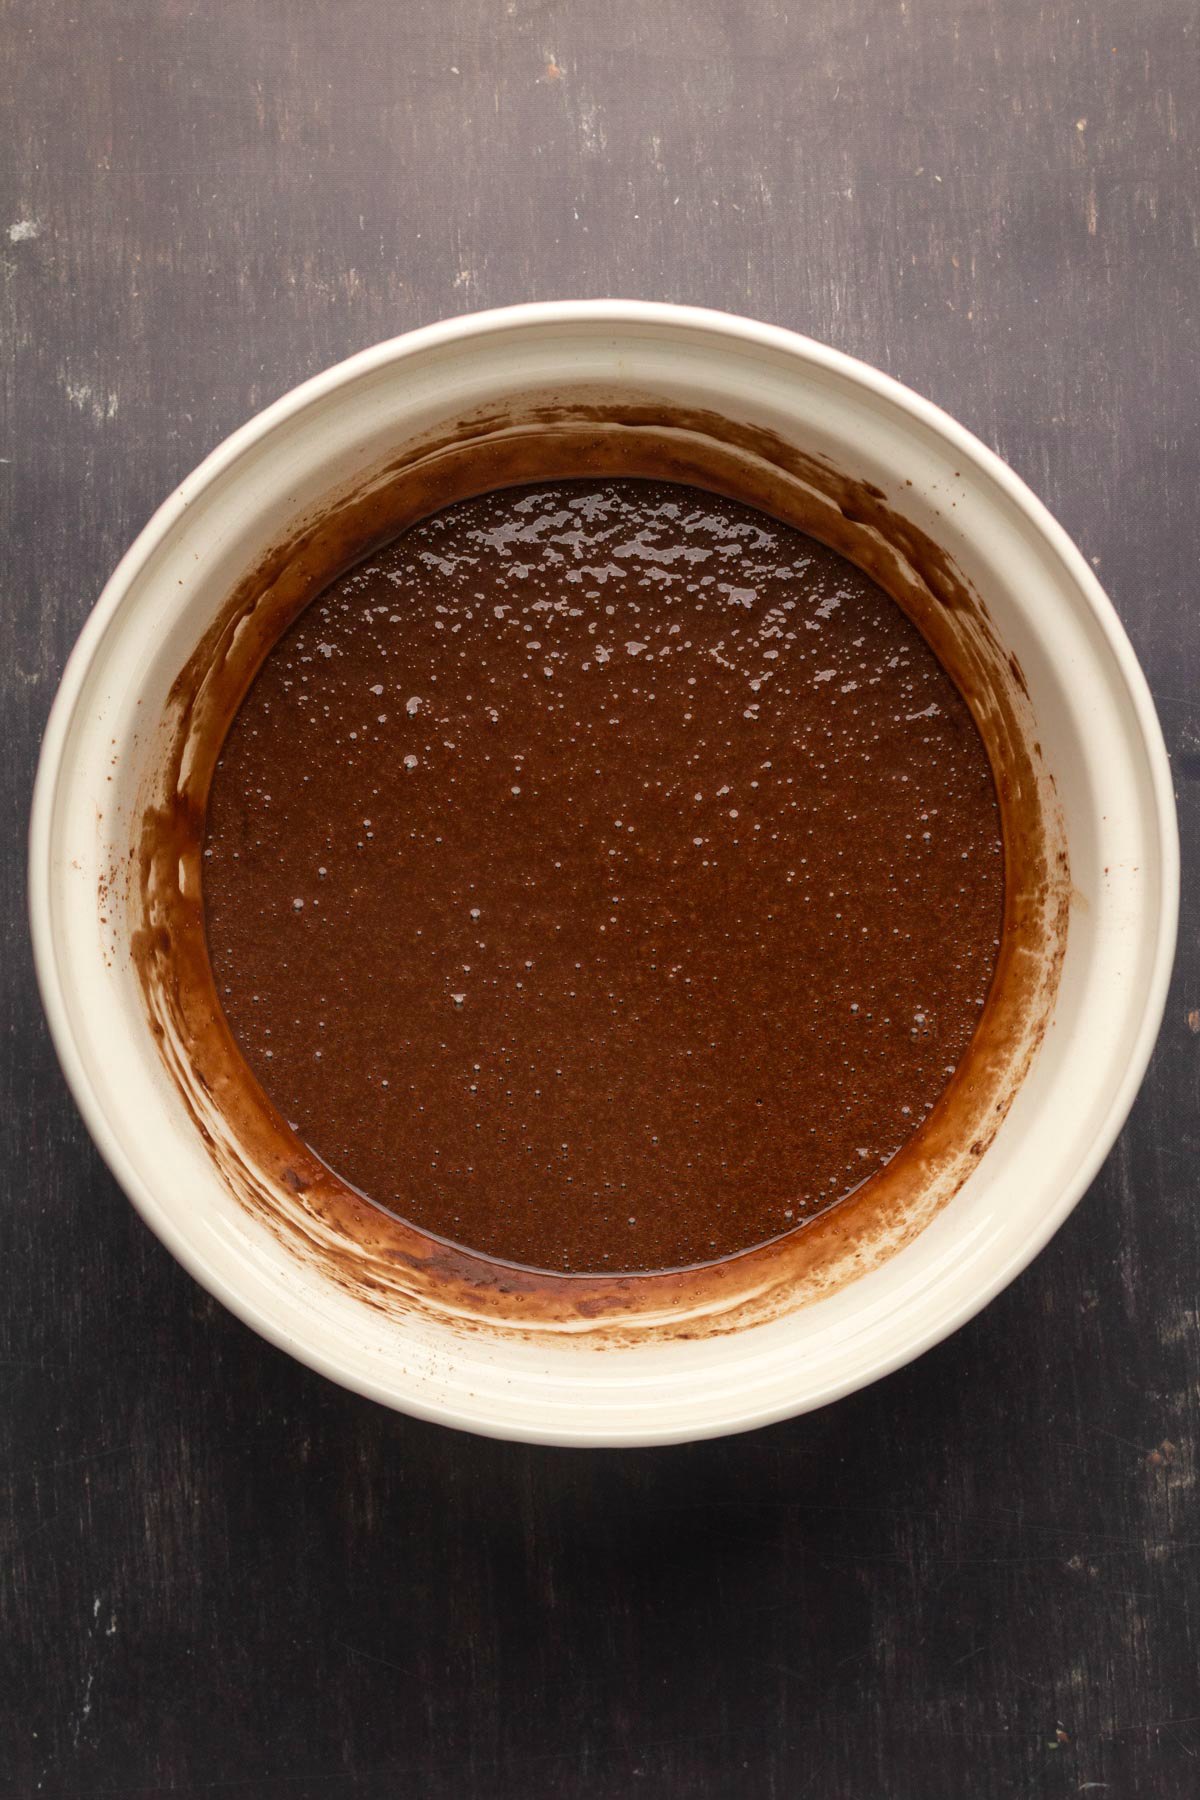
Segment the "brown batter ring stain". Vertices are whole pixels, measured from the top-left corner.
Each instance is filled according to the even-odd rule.
[[[297,519],[286,540],[242,584],[176,681],[161,787],[147,801],[131,898],[135,959],[166,1064],[230,1191],[283,1241],[353,1295],[398,1317],[414,1308],[464,1329],[564,1332],[592,1346],[645,1340],[646,1335],[709,1335],[762,1321],[832,1291],[911,1240],[960,1187],[994,1136],[1048,1025],[1066,938],[1069,874],[1047,773],[1032,754],[1032,720],[981,603],[943,550],[866,486],[764,433],[703,413],[683,415],[597,396],[567,404],[549,396],[506,418],[496,411],[448,425],[352,492],[331,495],[319,518]],[[880,583],[916,624],[969,703],[992,763],[1004,831],[1006,878],[1004,927],[996,972],[981,1023],[952,1081],[900,1155],[843,1202],[774,1244],[705,1267],[672,1274],[556,1276],[505,1265],[451,1247],[368,1204],[313,1156],[274,1110],[236,1048],[215,993],[204,938],[200,867],[208,788],[220,743],[264,656],[309,600],[342,571],[410,523],[460,498],[510,485],[603,475],[681,481],[762,509],[835,549]]]

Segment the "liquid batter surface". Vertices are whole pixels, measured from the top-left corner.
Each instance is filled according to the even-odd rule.
[[[245,1060],[281,1113],[337,1174],[413,1224],[481,1253],[541,1268],[582,1272],[668,1269],[731,1255],[801,1225],[856,1188],[895,1155],[932,1108],[968,1044],[986,999],[1002,925],[1004,876],[999,814],[985,749],[963,700],[914,627],[873,582],[835,554],[767,516],[686,487],[631,480],[563,483],[491,494],[437,513],[329,587],[271,652],[228,734],[210,796],[203,887],[215,985]]]

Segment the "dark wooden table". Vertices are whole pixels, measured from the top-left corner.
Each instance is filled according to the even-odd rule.
[[[3,931],[0,1265],[0,1794],[320,1800],[537,1796],[964,1800],[964,1796],[1187,1796],[1200,1792],[1198,1129],[1200,962],[1197,951],[1200,202],[1197,17],[1191,0],[576,0],[75,0],[8,0],[4,17],[4,272]],[[41,1020],[26,944],[22,837],[38,736],[65,656],[105,575],[155,504],[229,430],[284,389],[356,348],[443,314],[529,298],[610,293],[710,303],[798,327],[880,365],[951,409],[1029,478],[1099,568],[1149,673],[1178,773],[1187,871],[1181,958],[1157,1055],[1132,1119],[1090,1196],[1035,1266],[974,1323],[918,1364],[831,1410],[742,1439],[661,1452],[563,1453],[474,1440],[388,1414],[297,1367],[210,1302],[145,1231],[103,1168],[67,1098]]]

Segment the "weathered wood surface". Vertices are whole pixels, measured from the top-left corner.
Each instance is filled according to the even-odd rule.
[[[5,1189],[0,1219],[0,1793],[329,1800],[547,1795],[962,1800],[962,1796],[1190,1796],[1200,1791],[1197,1194],[1200,991],[1196,897],[1200,721],[1196,376],[1200,353],[1197,17],[1190,0],[1042,4],[1037,0],[346,0],[334,7],[269,0],[9,0],[4,13],[4,459],[2,1076]],[[224,434],[277,393],[355,348],[442,314],[526,298],[608,293],[708,302],[796,326],[879,364],[947,406],[1027,475],[1100,569],[1150,675],[1176,764],[1189,873],[1181,959],[1156,1060],[1130,1125],[1086,1202],[1035,1266],[971,1326],[912,1368],[830,1411],[744,1439],[662,1453],[560,1454],[470,1440],[386,1414],[293,1365],[207,1301],[141,1226],[94,1154],[58,1077],[32,985],[23,916],[23,832],[36,743],[64,657],[105,575],[156,502]]]

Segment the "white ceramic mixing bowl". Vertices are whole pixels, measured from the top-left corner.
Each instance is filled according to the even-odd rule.
[[[283,397],[220,446],[158,511],[109,580],[70,660],[46,731],[31,822],[31,914],[38,975],[56,1046],[76,1101],[106,1161],[151,1228],[201,1283],[262,1335],[345,1386],[417,1415],[495,1435],[577,1444],[663,1443],[749,1428],[826,1403],[905,1363],[970,1318],[1029,1262],[1084,1193],[1129,1111],[1159,1026],[1174,945],[1179,872],[1169,765],[1147,687],[1116,615],[1079,552],[1015,474],[945,414],[876,371],[798,335],[709,311],[627,302],[567,302],[515,308],[434,325],[361,353]],[[569,1336],[458,1331],[435,1314],[394,1318],[365,1306],[265,1228],[224,1184],[159,1057],[131,961],[102,915],[113,869],[126,863],[169,689],[229,594],[293,519],[440,422],[535,391],[567,396],[597,387],[746,422],[891,493],[904,488],[906,515],[947,550],[986,603],[998,638],[1020,658],[1043,755],[1062,805],[1072,881],[1070,928],[1052,1025],[999,1133],[962,1189],[905,1248],[827,1297],[726,1335],[591,1347]]]

